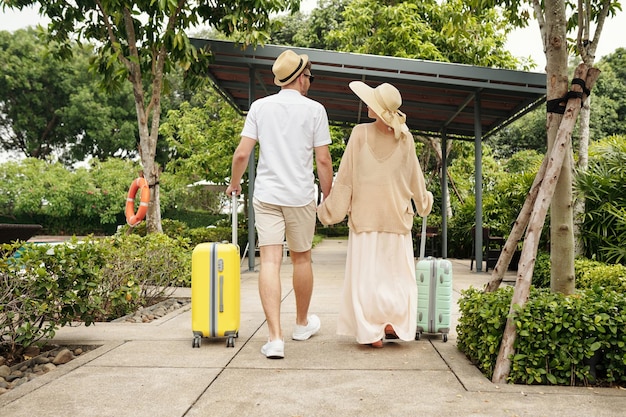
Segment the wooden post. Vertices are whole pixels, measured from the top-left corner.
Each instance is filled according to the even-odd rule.
[[[510,308],[492,379],[493,383],[504,383],[510,373],[511,359],[514,353],[514,344],[516,337],[515,312],[514,306],[523,307],[528,299],[537,250],[541,233],[560,173],[564,161],[566,150],[571,149],[568,145],[578,115],[580,111],[582,98],[568,98],[565,113],[560,124],[555,143],[550,154],[544,178],[541,182],[529,221],[528,227],[519,265],[518,273]],[[588,69],[585,63],[580,63],[576,70],[573,78],[584,79],[587,88],[591,89],[599,75],[600,71],[596,69]],[[583,92],[582,87],[574,83],[570,90],[576,92]]]

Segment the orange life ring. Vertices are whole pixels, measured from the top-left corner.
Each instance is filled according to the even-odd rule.
[[[126,219],[129,226],[133,227],[143,220],[146,214],[150,200],[150,192],[148,184],[145,178],[141,177],[137,177],[132,183],[128,192],[125,211]],[[138,190],[141,190],[140,204],[136,214],[135,212],[135,200]]]

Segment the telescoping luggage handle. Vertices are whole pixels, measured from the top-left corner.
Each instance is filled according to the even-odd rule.
[[[237,230],[238,226],[237,221],[237,205],[238,203],[236,193],[234,190],[232,193],[231,208],[232,206],[232,242],[233,244],[238,245],[238,241]]]
[[[425,255],[426,234],[427,226],[427,216],[422,217],[422,227],[420,245],[420,255],[419,259],[424,259]]]

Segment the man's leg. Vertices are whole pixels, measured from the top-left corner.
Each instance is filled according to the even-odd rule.
[[[280,269],[282,261],[283,245],[268,245],[260,247],[260,251],[261,263],[258,284],[260,297],[268,325],[269,337],[271,341],[283,339],[280,321],[281,287],[280,278]]]
[[[311,262],[311,250],[304,252],[290,252],[293,265],[293,285],[296,302],[296,324],[302,326],[307,326],[307,317],[313,289],[313,274]]]
[[[315,203],[313,200],[308,206],[284,209],[286,225],[286,235],[293,266],[293,285],[296,302],[296,325],[292,334],[292,340],[307,340],[320,329],[320,319],[315,315],[308,315],[313,288],[313,274],[311,262],[311,249],[315,228],[316,212]]]

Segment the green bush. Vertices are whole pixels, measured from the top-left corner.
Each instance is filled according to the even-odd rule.
[[[44,234],[88,234],[112,230],[123,219],[124,203],[129,185],[136,176],[140,168],[137,163],[113,158],[102,162],[91,160],[92,169],[81,168],[74,170],[69,170],[59,163],[53,163],[32,158],[28,158],[18,162],[12,161],[0,164],[0,216],[15,219],[28,223],[38,223],[44,225]]]
[[[191,274],[191,250],[187,238],[171,238],[164,234],[151,234],[145,237],[134,234],[97,239],[89,238],[83,241],[72,240],[58,245],[25,243],[3,244],[0,254],[0,343],[7,346],[10,353],[19,347],[25,347],[44,339],[51,338],[59,327],[75,321],[81,321],[88,325],[96,321],[109,320],[134,312],[137,308],[153,304],[166,297],[174,286],[190,286]]]
[[[188,227],[183,221],[168,219],[162,219],[161,225],[163,230],[163,233],[173,238],[185,237],[188,232]],[[118,228],[116,235],[124,235],[133,234],[144,237],[147,235],[146,221],[143,221],[133,227],[131,227],[126,224]]]
[[[473,287],[462,292],[462,297],[458,300],[461,314],[457,328],[457,346],[487,377],[491,378],[495,364],[507,316],[509,311],[513,288],[508,286],[493,292],[486,293]]]
[[[12,270],[3,268],[0,272],[0,351],[6,350],[10,356],[20,348],[29,346],[44,338],[53,337],[58,327],[56,322],[46,320],[49,315],[53,314],[52,307],[44,301],[37,299],[34,295],[35,289],[31,282],[37,279],[25,274],[16,275]]]
[[[144,237],[134,234],[106,238],[101,241],[102,248],[106,262],[100,273],[101,277],[102,309],[105,315],[104,319],[112,319],[132,313],[141,307],[159,302],[170,294],[174,287],[180,286],[189,287],[191,279],[191,250],[187,239],[181,238],[171,238],[164,234],[150,234]]]
[[[626,293],[626,267],[620,264],[608,265],[602,262],[597,261],[584,258],[575,258],[575,270],[576,288],[581,289],[590,289],[599,286],[607,290],[621,291]],[[533,275],[532,283],[537,288],[550,288],[551,265],[549,253],[539,252],[537,255]]]
[[[615,135],[592,143],[589,147],[589,162],[587,168],[577,172],[574,184],[577,192],[583,194],[585,198],[585,211],[581,228],[585,231],[581,236],[584,244],[585,256],[591,258],[606,262],[626,264],[626,248],[623,243],[626,239],[626,193],[624,193],[624,184],[626,180],[626,171],[624,167],[626,160],[626,136]]]
[[[321,235],[327,237],[347,237],[349,234],[349,227],[346,225],[339,224],[341,225],[336,225],[328,227],[324,227],[320,226],[316,228],[316,234]]]
[[[613,384],[626,385],[626,298],[621,293],[597,289],[578,291],[575,295],[567,296],[544,289],[531,289],[530,297],[524,308],[516,311],[516,339],[508,381],[513,383],[562,385]],[[513,290],[510,286],[491,293],[485,293],[473,288],[463,291],[460,303],[461,315],[457,328],[458,336],[457,345],[488,378],[492,377]]]
[[[532,280],[532,284],[537,288],[550,288],[551,284],[551,267],[550,254],[546,252],[538,252],[536,258],[533,273]]]
[[[576,284],[577,288],[582,288],[591,289],[596,287],[600,287],[608,291],[615,291],[626,295],[626,266],[619,264],[608,265],[595,261],[584,259],[575,259],[576,279]]]
[[[204,228],[195,228],[188,231],[186,235],[190,241],[192,246],[195,246],[200,243],[207,242],[230,242],[232,239],[232,229],[229,227],[206,227]],[[240,243],[248,235],[244,236],[246,230],[238,229],[238,242]]]
[[[53,246],[42,244],[25,244],[18,242],[11,245],[3,245],[2,256],[0,263],[0,343],[7,344],[11,353],[19,346],[26,347],[42,339],[52,337],[58,328],[75,320],[81,320],[87,325],[91,324],[100,313],[99,282],[99,273],[104,261],[97,242],[91,241],[78,242],[74,239],[66,244]]]
[[[12,267],[16,275],[28,276],[32,278],[33,298],[51,308],[48,312],[60,326],[79,320],[88,325],[95,321],[100,302],[97,290],[100,279],[100,271],[105,261],[98,241],[90,238],[81,241],[74,238],[62,244],[38,244],[26,243],[19,250],[19,256]]]

